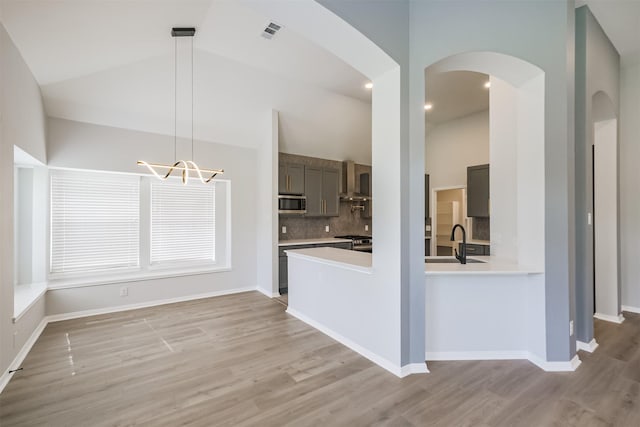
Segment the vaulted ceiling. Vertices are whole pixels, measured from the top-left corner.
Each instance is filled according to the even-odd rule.
[[[169,33],[172,27],[197,27],[194,39],[194,114],[196,138],[250,146],[256,138],[247,125],[269,106],[281,110],[294,120],[307,113],[300,121],[326,127],[327,115],[344,113],[338,105],[333,113],[321,112],[321,108],[336,104],[370,111],[371,92],[363,88],[367,78],[333,55],[285,27],[270,41],[260,35],[271,20],[234,0],[0,0],[0,10],[2,22],[41,87],[47,114],[52,117],[167,134],[174,133],[174,40]],[[178,41],[178,134],[186,136],[190,131],[190,39],[181,37]],[[355,141],[366,139],[371,130],[366,129],[357,135],[344,135]],[[286,141],[288,128],[282,130]],[[371,123],[364,117],[364,126]]]

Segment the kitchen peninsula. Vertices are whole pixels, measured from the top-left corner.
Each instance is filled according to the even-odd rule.
[[[426,333],[425,360],[500,359],[527,359],[546,369],[554,369],[546,360],[544,295],[544,272],[494,256],[473,256],[480,262],[467,264],[436,262],[425,263]],[[375,267],[371,254],[331,248],[286,250],[289,260],[289,305],[288,312],[391,371],[391,365],[378,351],[371,351],[372,331],[389,326],[371,324],[368,329],[359,328],[362,322],[375,323],[375,318],[363,319],[361,307],[375,305],[380,297],[378,289],[370,279]],[[432,261],[449,260],[453,257],[428,257]]]

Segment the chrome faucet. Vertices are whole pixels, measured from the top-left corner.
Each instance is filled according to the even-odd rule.
[[[456,224],[453,228],[451,234],[450,240],[453,241],[455,240],[455,232],[458,227],[462,230],[463,241],[461,245],[461,252],[459,255],[457,249],[455,249],[455,258],[460,261],[461,264],[466,264],[467,260],[466,247],[466,232],[464,228],[461,224]]]

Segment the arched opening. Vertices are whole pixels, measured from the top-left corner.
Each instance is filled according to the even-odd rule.
[[[618,138],[617,131],[618,123],[613,103],[606,93],[599,91],[592,96],[592,121],[593,143],[591,149],[592,167],[593,229],[592,238],[590,242],[593,252],[593,311],[595,318],[620,323],[624,320],[621,310],[619,263],[618,180]]]
[[[489,181],[488,214],[479,217],[489,221],[491,254],[544,272],[544,72],[536,66],[514,57],[492,52],[471,52],[448,57],[428,67],[425,71],[426,78],[425,85],[427,96],[430,92],[430,83],[428,77],[446,73],[465,71],[487,75],[490,88],[477,88],[489,91],[488,111]],[[438,187],[460,186],[460,182],[448,183],[435,176]],[[450,160],[444,158],[430,161],[441,164]],[[467,201],[474,197],[467,187]],[[479,153],[478,165],[486,159]],[[432,200],[435,196],[429,193]],[[430,217],[433,213],[424,215]]]
[[[485,275],[472,273],[463,275],[429,274],[428,266],[437,264],[437,259],[427,264],[425,346],[427,360],[494,359],[528,359],[542,366],[547,358],[546,338],[547,334],[545,287],[545,75],[539,67],[512,56],[491,52],[468,52],[445,58],[425,68],[425,105],[431,103],[429,96],[435,75],[456,72],[482,73],[483,79],[477,80],[475,90],[488,92],[487,110],[462,117],[454,124],[465,131],[457,131],[452,124],[447,131],[447,138],[473,139],[473,145],[483,145],[485,150],[474,158],[464,150],[472,150],[471,146],[462,144],[447,157],[427,160],[432,151],[429,147],[430,125],[425,125],[425,164],[438,164],[441,170],[451,171],[448,165],[461,169],[455,174],[459,181],[450,183],[437,176],[432,176],[428,167],[425,171],[438,188],[463,187],[466,192],[466,211],[460,223],[475,226],[480,222],[488,223],[488,244],[492,264],[504,263],[529,273],[521,275]],[[472,186],[469,176],[478,167],[485,176],[485,190],[478,196],[478,187]],[[471,214],[470,208],[474,198],[480,198],[485,212]],[[433,210],[436,187],[429,190],[431,215],[440,215]],[[425,108],[426,123],[430,112],[435,112],[438,107],[434,101],[430,109]],[[465,159],[468,163],[453,162],[450,157]],[[479,133],[486,141],[477,141]],[[465,102],[470,102],[474,97],[469,95]]]

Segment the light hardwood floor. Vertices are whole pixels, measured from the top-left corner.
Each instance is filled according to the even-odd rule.
[[[621,326],[597,321],[596,335],[601,347],[593,354],[580,352],[583,363],[575,373],[547,373],[525,361],[430,362],[431,373],[399,379],[312,328],[285,313],[283,304],[253,292],[49,324],[24,363],[24,371],[17,373],[0,397],[0,426],[101,426],[124,425],[166,426],[186,425],[195,426],[308,426],[374,425],[397,426],[640,426],[640,316],[629,314]]]

